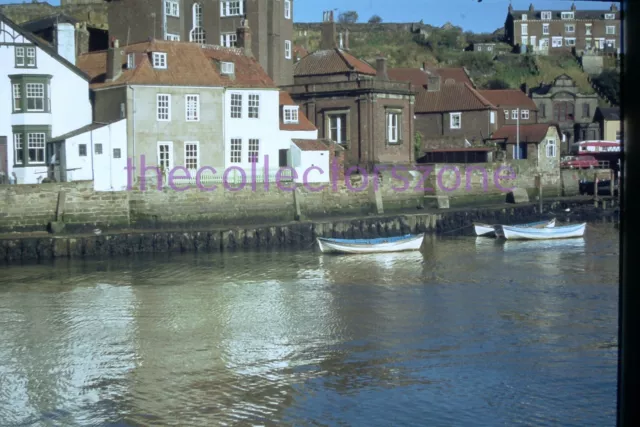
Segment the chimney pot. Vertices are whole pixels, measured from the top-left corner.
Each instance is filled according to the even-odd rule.
[[[253,57],[252,48],[252,33],[247,20],[243,19],[240,26],[236,32],[237,37],[236,46],[242,49],[245,55],[249,57]]]
[[[113,46],[108,49],[107,54],[107,61],[106,80],[111,81],[115,80],[119,78],[122,72],[123,58],[123,51],[120,49],[119,44],[117,39],[113,39]]]

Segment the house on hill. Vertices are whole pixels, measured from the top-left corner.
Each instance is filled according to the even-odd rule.
[[[537,107],[531,98],[521,90],[513,89],[498,89],[496,90],[479,90],[478,92],[498,109],[498,128],[504,125],[519,124],[523,125],[537,123]]]

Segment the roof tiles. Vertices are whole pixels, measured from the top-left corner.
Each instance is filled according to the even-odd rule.
[[[282,106],[293,106],[297,105],[288,93],[280,90],[279,97],[279,104],[281,109],[280,116],[280,129],[290,131],[313,131],[318,130],[309,120],[303,112],[299,108],[298,113],[298,123],[283,123],[283,115]]]
[[[518,134],[518,125],[506,125],[497,130],[491,137],[491,139],[506,139],[508,143],[516,143],[517,138],[521,142],[539,143],[545,138],[550,127],[556,125],[550,124],[528,124],[524,125],[519,125],[519,137]]]
[[[351,72],[356,72],[369,75],[376,75],[376,70],[369,64],[338,48],[333,49],[319,50],[314,52],[301,59],[295,66],[294,75],[297,77],[336,74]]]
[[[479,90],[478,92],[487,100],[497,107],[505,107],[516,106],[529,109],[530,110],[536,110],[537,107],[533,100],[520,90],[516,89],[501,89],[497,90]]]

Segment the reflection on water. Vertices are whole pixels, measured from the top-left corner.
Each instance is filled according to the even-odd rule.
[[[313,250],[143,256],[102,261],[70,262],[3,268],[0,282],[0,425],[199,425],[264,424],[309,425],[513,425],[525,422],[534,425],[615,425],[618,238],[612,227],[589,226],[585,239],[541,242],[517,242],[464,236],[441,238],[427,235],[421,252],[335,256]]]

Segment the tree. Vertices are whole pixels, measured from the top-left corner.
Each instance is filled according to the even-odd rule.
[[[620,105],[620,73],[615,70],[605,70],[597,77],[593,79],[594,83],[599,87],[603,94],[609,100],[615,105]]]
[[[497,90],[495,89],[508,89],[510,88],[509,84],[505,82],[506,81],[499,79],[495,78],[488,81],[487,82],[485,86],[486,86],[487,89]]]
[[[346,24],[352,24],[357,22],[358,18],[358,13],[355,11],[348,11],[340,13],[340,14],[338,18],[339,23]]]
[[[382,18],[378,15],[374,15],[369,19],[368,23],[371,24],[378,24],[382,23]]]

